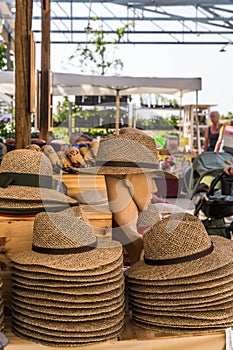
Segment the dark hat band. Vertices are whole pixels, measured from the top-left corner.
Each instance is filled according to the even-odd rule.
[[[3,172],[1,173],[0,174],[0,187],[5,188],[6,188],[10,185],[27,186],[45,188],[51,189],[53,188],[52,181],[53,181],[52,176],[41,175],[37,174],[18,173],[10,172]]]
[[[41,247],[34,245],[32,245],[32,251],[39,253],[53,255],[62,255],[75,254],[84,253],[92,250],[96,248],[97,246],[97,238],[96,240],[92,245],[86,246],[77,247],[67,248],[53,248]]]
[[[210,247],[202,251],[186,256],[176,258],[168,259],[147,259],[144,255],[144,260],[147,265],[152,265],[156,266],[167,265],[177,264],[186,262],[190,262],[206,256],[212,253],[214,249],[214,245],[212,241]]]
[[[151,163],[137,162],[138,163],[133,162],[115,161],[105,161],[107,162],[100,161],[96,161],[95,164],[95,166],[99,166],[108,167],[106,166],[115,167],[130,167],[141,168],[156,169],[154,170],[158,169],[159,165],[154,163],[155,164]]]

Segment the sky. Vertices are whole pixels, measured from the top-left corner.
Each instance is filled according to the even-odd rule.
[[[233,70],[232,66],[233,58],[233,45],[228,45],[225,52],[220,52],[222,45],[151,45],[147,44],[139,45],[118,45],[117,57],[121,59],[123,63],[123,68],[121,75],[141,76],[150,77],[184,77],[188,78],[199,77],[202,79],[202,89],[198,94],[198,103],[202,104],[215,105],[210,109],[219,110],[221,115],[225,115],[229,112],[233,112]],[[76,46],[65,44],[51,44],[51,71],[58,72],[68,72],[81,73],[79,68],[69,65],[68,57],[75,52]],[[186,94],[182,100],[182,104],[196,104],[196,94],[192,92]],[[39,49],[37,47],[37,64],[40,64]]]

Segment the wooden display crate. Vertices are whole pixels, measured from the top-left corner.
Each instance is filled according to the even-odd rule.
[[[67,189],[67,195],[72,197],[73,196],[81,192],[83,192],[91,190],[102,190],[106,191],[106,188],[105,179],[104,175],[100,175],[78,174],[63,174],[62,177],[62,182],[66,185]]]

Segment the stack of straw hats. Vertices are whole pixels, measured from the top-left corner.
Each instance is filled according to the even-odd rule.
[[[139,326],[156,331],[160,334],[170,335],[184,333],[196,333],[207,331],[223,330],[228,327],[233,326],[233,242],[222,237],[208,235],[202,222],[191,214],[178,213],[163,219],[147,230],[144,235],[144,259],[138,262],[126,270],[127,287],[132,314],[132,321]]]
[[[12,254],[12,310],[13,332],[20,337],[50,346],[72,346],[98,342],[116,338],[122,330],[124,323],[124,284],[122,246],[117,242],[106,239],[98,241],[90,225],[81,218],[76,216],[73,209],[57,213],[40,213],[35,216],[32,249],[18,253]]]
[[[38,152],[28,149],[19,149],[6,153],[0,166],[0,214],[27,214],[31,213],[35,214],[42,211],[58,211],[68,209],[69,207],[78,205],[77,201],[53,188],[53,172],[51,163],[47,156],[42,152]]]

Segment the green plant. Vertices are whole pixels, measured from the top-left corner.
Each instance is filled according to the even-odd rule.
[[[4,71],[8,69],[7,52],[7,46],[5,42],[2,42],[0,45],[0,71]],[[13,59],[13,55],[10,51],[10,70],[13,70],[14,68],[14,63],[12,57]]]
[[[88,33],[89,37],[85,45],[79,44],[74,54],[69,57],[69,61],[77,60],[78,55],[80,67],[83,73],[87,71],[93,74],[98,74],[105,75],[109,70],[113,70],[116,73],[122,70],[123,66],[123,63],[121,59],[115,57],[117,46],[121,41],[125,34],[126,29],[134,25],[134,21],[128,23],[124,26],[116,30],[116,38],[112,40],[109,46],[107,38],[109,34],[105,32],[102,28],[93,31],[89,29]],[[100,19],[97,17],[94,20],[96,21]]]

